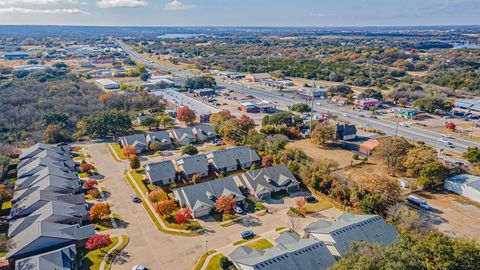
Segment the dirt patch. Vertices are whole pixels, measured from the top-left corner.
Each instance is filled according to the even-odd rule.
[[[327,159],[332,160],[338,163],[340,169],[344,167],[349,166],[353,163],[359,163],[359,161],[354,161],[352,157],[353,157],[354,152],[349,151],[333,147],[321,147],[315,144],[309,139],[303,139],[305,140],[300,140],[288,143],[286,147],[289,148],[295,148],[300,149],[304,151],[306,155],[313,159],[318,160]]]

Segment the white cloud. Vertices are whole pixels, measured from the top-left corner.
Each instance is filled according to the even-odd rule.
[[[126,8],[144,7],[148,4],[146,1],[142,0],[102,0],[97,2],[97,6],[101,8],[121,8],[119,7]]]
[[[71,9],[35,9],[25,8],[13,7],[10,7],[6,8],[0,8],[0,13],[10,13],[31,14],[70,14],[74,15],[79,14],[88,14],[88,12],[78,9],[75,8]]]
[[[0,0],[0,6],[14,5],[19,4],[33,4],[38,5],[57,4],[78,4],[82,3],[78,0]]]
[[[178,0],[173,0],[173,1],[166,3],[164,7],[165,10],[183,10],[190,9],[195,7],[195,5],[191,5],[185,4],[181,2]]]

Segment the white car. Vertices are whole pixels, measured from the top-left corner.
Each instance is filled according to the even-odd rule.
[[[144,266],[142,265],[134,265],[132,268],[132,270],[146,270],[148,269]]]
[[[342,116],[347,117],[349,117],[349,115],[345,113],[343,113]]]
[[[441,138],[436,139],[438,140],[438,142],[446,143],[449,141],[445,140],[447,139]]]
[[[403,122],[399,124],[400,126],[405,127],[409,127],[411,126],[407,123]]]
[[[442,134],[442,137],[450,139],[453,137],[449,134]]]

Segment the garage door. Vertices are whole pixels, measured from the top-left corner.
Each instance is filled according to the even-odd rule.
[[[204,207],[199,209],[198,209],[194,211],[194,216],[195,218],[199,218],[203,216],[205,216],[209,214],[211,209],[208,207]]]
[[[299,185],[294,185],[296,186],[292,186],[288,187],[287,191],[290,193],[291,192],[295,192],[299,190]]]

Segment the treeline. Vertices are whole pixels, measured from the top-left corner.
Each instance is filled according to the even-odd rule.
[[[0,129],[0,140],[7,142],[19,142],[25,140],[30,142],[47,141],[51,143],[73,139],[79,121],[97,112],[108,111],[113,109],[125,112],[131,117],[137,111],[162,105],[159,98],[140,92],[130,92],[120,95],[112,93],[106,95],[94,85],[80,80],[76,75],[68,73],[61,75],[48,72],[33,72],[23,76],[16,76],[12,79],[0,81]]]

